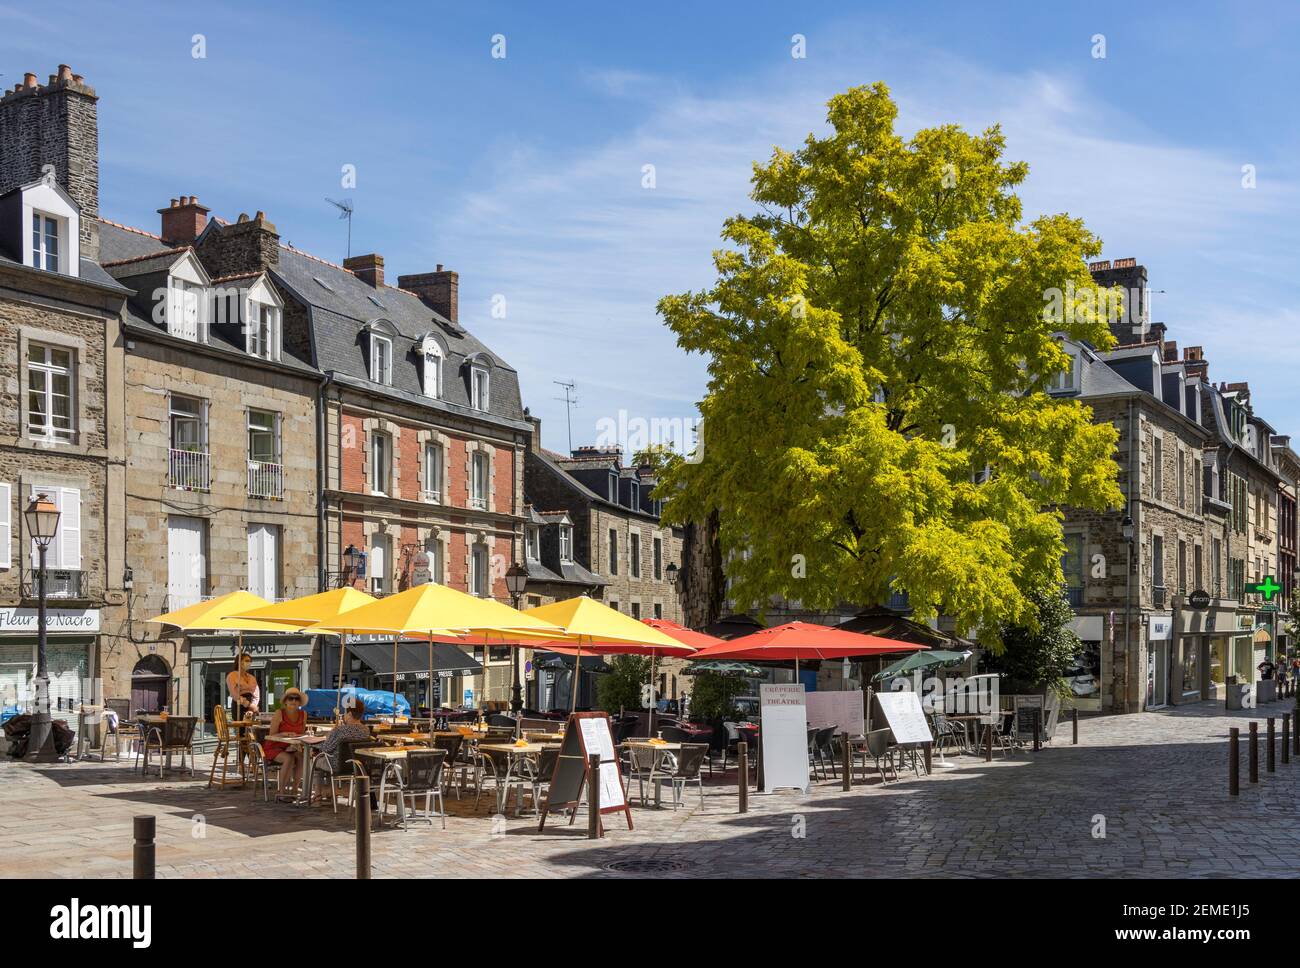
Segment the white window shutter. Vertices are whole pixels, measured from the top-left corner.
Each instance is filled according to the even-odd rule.
[[[12,486],[7,483],[0,483],[0,513],[0,568],[12,568]]]
[[[248,589],[255,594],[260,594],[262,556],[261,551],[260,530],[259,526],[250,526],[247,531],[248,581]]]
[[[61,488],[60,509],[61,513],[58,542],[60,548],[59,565],[63,569],[81,570],[81,521],[80,490],[73,488]]]

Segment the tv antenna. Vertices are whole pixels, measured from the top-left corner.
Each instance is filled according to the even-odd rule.
[[[568,437],[569,455],[573,454],[571,418],[571,408],[577,405],[576,390],[575,382],[551,381],[564,389],[564,396],[556,399],[566,403],[566,421],[568,425]]]
[[[346,219],[348,224],[347,231],[347,257],[350,257],[350,245],[351,225],[354,208],[351,199],[336,200],[331,198],[326,197],[326,201],[333,205],[340,210],[340,219]]]

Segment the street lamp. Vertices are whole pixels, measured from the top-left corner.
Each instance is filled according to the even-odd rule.
[[[1134,661],[1131,651],[1130,629],[1132,606],[1132,557],[1135,529],[1132,517],[1126,513],[1121,523],[1121,531],[1126,547],[1124,630],[1123,640],[1125,669],[1124,684],[1124,708],[1126,712],[1129,700],[1129,671],[1131,667],[1141,668]],[[1112,641],[1112,663],[1114,666],[1114,646]]]
[[[665,569],[665,576],[669,584],[676,588],[679,575],[679,568],[675,562],[669,562]]]
[[[57,753],[54,743],[49,704],[49,687],[47,661],[46,568],[46,556],[48,548],[58,531],[60,512],[45,493],[37,493],[24,513],[27,530],[36,546],[38,554],[37,584],[38,588],[38,645],[36,686],[36,709],[31,718],[27,752],[24,758],[27,762],[57,762]]]
[[[360,564],[363,559],[363,554],[356,549],[351,543],[343,552],[341,556],[346,576],[346,583],[350,584],[355,580]]]
[[[517,610],[528,579],[528,570],[517,561],[506,571],[505,578],[507,589],[512,598],[513,607]],[[512,663],[512,691],[511,708],[516,718],[517,727],[524,706],[519,671],[519,648],[513,650]]]

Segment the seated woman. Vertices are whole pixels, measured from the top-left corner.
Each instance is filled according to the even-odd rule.
[[[272,716],[269,735],[287,734],[302,735],[306,733],[307,717],[305,709],[306,696],[296,688],[289,688],[283,696],[280,707]],[[303,750],[301,746],[269,740],[264,745],[264,752],[268,764],[273,762],[280,765],[279,784],[281,790],[296,794]]]
[[[349,696],[344,701],[345,705],[343,719],[316,748],[318,756],[328,756],[331,769],[337,775],[343,766],[339,759],[339,745],[344,742],[363,742],[370,739],[370,732],[363,722],[366,710],[363,700],[356,696]]]

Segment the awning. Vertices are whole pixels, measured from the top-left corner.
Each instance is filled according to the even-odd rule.
[[[481,663],[452,644],[435,642],[432,648],[432,673],[482,672]],[[346,648],[381,677],[391,678],[394,672],[393,647],[391,643],[352,643]],[[400,675],[427,675],[431,669],[428,643],[414,642],[399,642],[397,649],[396,671]]]
[[[552,652],[540,651],[535,653],[532,660],[534,668],[549,670],[573,670],[575,656]],[[602,656],[584,654],[580,658],[582,672],[600,673],[609,671],[609,667]]]

